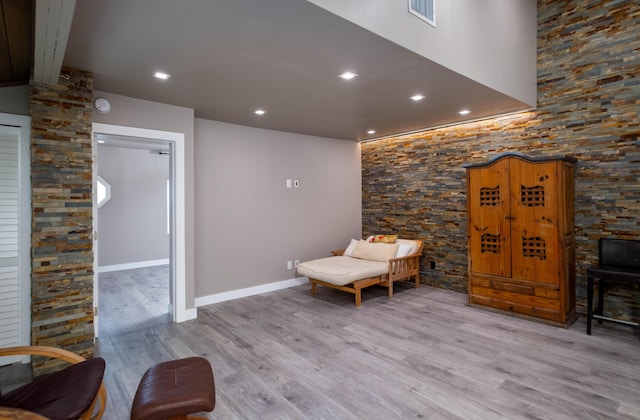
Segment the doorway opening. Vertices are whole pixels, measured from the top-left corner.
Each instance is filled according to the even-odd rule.
[[[191,312],[186,310],[185,224],[185,167],[184,134],[180,133],[143,129],[131,127],[94,123],[93,128],[94,154],[98,152],[97,142],[100,137],[109,137],[123,141],[144,143],[148,148],[161,146],[166,149],[158,152],[158,156],[167,159],[169,164],[169,174],[166,182],[168,202],[167,208],[168,216],[169,261],[165,268],[168,272],[169,284],[169,314],[171,321],[180,322],[196,317]],[[94,231],[94,299],[95,305],[99,304],[99,245],[100,231]],[[94,230],[98,228],[99,222],[97,196],[98,190],[97,185],[98,168],[94,167]],[[95,336],[99,338],[100,308],[96,306],[94,324]],[[97,154],[94,158],[94,166],[98,162]],[[125,313],[117,316],[127,316]]]
[[[97,152],[96,203],[98,217],[95,223],[98,234],[97,247],[94,251],[98,264],[99,331],[102,338],[161,324],[171,322],[170,295],[171,284],[170,261],[170,164],[171,150],[168,142],[109,135],[96,134]]]

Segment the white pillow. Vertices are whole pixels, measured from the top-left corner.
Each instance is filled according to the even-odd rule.
[[[401,244],[407,244],[411,245],[411,249],[409,253],[406,255],[411,255],[418,251],[418,243],[412,240],[402,239],[398,239],[397,238],[396,243],[403,245]]]
[[[359,241],[355,239],[351,239],[351,241],[347,248],[346,248],[344,252],[344,256],[351,256],[353,251],[356,247],[358,245]]]
[[[399,245],[397,244],[373,243],[369,243],[361,239],[352,253],[351,257],[372,261],[387,262],[396,255]]]
[[[412,244],[403,243],[399,243],[398,249],[395,257],[397,258],[404,257],[410,255],[411,252],[413,248]]]

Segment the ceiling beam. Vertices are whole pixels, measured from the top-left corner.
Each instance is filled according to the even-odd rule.
[[[34,68],[33,80],[50,84],[58,84],[59,77],[66,48],[75,8],[76,0],[36,0],[35,27]]]

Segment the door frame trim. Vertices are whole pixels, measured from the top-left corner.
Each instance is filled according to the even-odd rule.
[[[157,140],[167,141],[173,145],[172,166],[172,175],[174,188],[173,201],[172,224],[174,228],[171,237],[171,268],[173,276],[172,289],[173,300],[172,305],[172,317],[174,322],[181,322],[196,318],[197,310],[187,310],[186,299],[186,206],[185,193],[186,189],[185,170],[185,133],[172,132],[100,123],[93,123],[93,133],[92,138],[96,134],[107,134]]]

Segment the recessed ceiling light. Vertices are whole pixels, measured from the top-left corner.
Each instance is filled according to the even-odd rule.
[[[257,109],[253,112],[257,115],[263,115],[267,112],[265,110],[261,109]]]
[[[368,130],[367,133],[368,134],[375,134],[376,132],[377,131],[370,129],[372,130]]]
[[[170,74],[162,72],[155,72],[154,75],[154,77],[162,80],[168,80],[171,76]]]
[[[466,115],[470,113],[470,111],[466,109],[459,111],[459,114],[462,115]]]
[[[425,96],[420,94],[417,94],[410,97],[410,99],[414,101],[419,101],[425,98]]]
[[[338,77],[345,79],[346,80],[350,80],[358,76],[359,75],[353,72],[348,71],[343,73]]]

